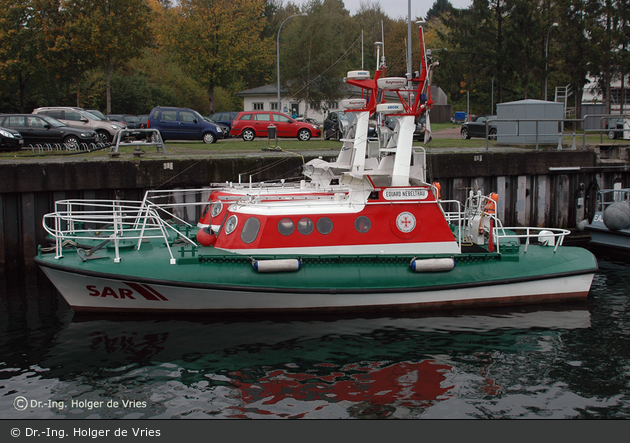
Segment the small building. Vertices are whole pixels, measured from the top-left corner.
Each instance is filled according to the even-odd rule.
[[[557,144],[563,128],[564,107],[562,103],[538,100],[521,100],[512,102],[497,104],[497,143],[514,144]]]
[[[610,114],[617,114],[622,113],[627,115],[630,111],[630,75],[627,75],[622,83],[620,76],[615,74],[610,84]],[[595,77],[588,76],[589,84],[584,89],[582,97],[582,107],[586,104],[603,105],[599,114],[608,114],[606,107],[606,101],[605,92]]]
[[[244,103],[243,110],[248,111],[260,110],[261,111],[278,111],[277,85],[267,85],[239,92],[236,94],[243,99]],[[342,111],[340,101],[332,101],[325,103],[321,110],[313,109],[305,103],[296,99],[283,96],[281,98],[281,112],[290,116],[295,115],[312,118],[319,122],[323,122],[330,111]],[[431,94],[434,104],[431,114],[431,121],[435,123],[448,122],[451,116],[451,106],[446,103],[447,97],[441,88],[432,85]],[[348,85],[348,95],[343,99],[350,99],[361,97],[362,90],[360,88]],[[397,101],[396,93],[388,92],[390,101]]]
[[[584,125],[584,129],[589,130],[596,130],[605,129],[608,122],[608,120],[600,116],[606,115],[606,106],[601,103],[587,102],[589,103],[582,103],[581,112],[581,118],[585,120]]]

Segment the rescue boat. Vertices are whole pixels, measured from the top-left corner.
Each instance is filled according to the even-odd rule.
[[[588,246],[619,257],[620,258],[627,258],[630,250],[630,188],[599,189],[597,195],[595,212],[590,222],[587,220],[577,226],[590,233],[590,240]]]
[[[431,108],[427,93],[430,71],[426,59],[422,57],[420,73],[403,78],[378,78],[378,90],[394,92],[399,100],[376,104],[375,111],[396,121],[392,138],[380,150],[378,166],[369,169],[361,162],[339,175],[339,189],[324,193],[263,198],[254,194],[224,204],[213,229],[196,226],[200,216],[189,206],[204,207],[207,201],[186,194],[224,192],[225,188],[148,192],[142,201],[67,200],[57,202],[54,212],[45,216],[42,224],[54,242],[50,249],[41,247],[35,260],[74,310],[106,312],[179,312],[194,313],[295,312],[403,310],[571,301],[586,299],[597,267],[596,257],[584,248],[562,246],[568,230],[547,228],[505,227],[497,217],[496,205],[502,203],[499,195],[484,196],[479,190],[471,190],[466,202],[442,199],[437,186],[426,179],[423,149],[412,146],[416,118]]]
[[[343,135],[341,139],[342,145],[335,161],[327,161],[320,158],[311,160],[301,167],[305,179],[294,181],[259,182],[253,183],[251,175],[249,183],[242,183],[240,175],[237,183],[212,184],[213,190],[206,199],[208,203],[202,213],[197,226],[205,229],[207,236],[210,229],[218,229],[220,221],[225,215],[225,209],[232,203],[254,199],[261,200],[271,200],[316,199],[346,192],[346,186],[338,184],[341,174],[353,170],[374,170],[378,165],[378,156],[372,152],[371,145],[376,144],[380,149],[380,144],[388,141],[391,134],[382,135],[371,141],[368,133],[370,117],[374,115],[378,103],[383,103],[383,96],[379,93],[378,80],[384,76],[385,64],[380,52],[382,44],[377,41],[377,65],[374,77],[366,70],[350,71],[344,80],[348,84],[361,89],[361,97],[343,100],[340,104],[345,113],[351,113],[353,117],[340,122]],[[433,101],[428,101],[429,109]]]

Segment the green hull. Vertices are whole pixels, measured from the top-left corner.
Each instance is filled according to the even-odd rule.
[[[317,309],[415,308],[466,305],[518,304],[582,299],[587,296],[597,265],[595,257],[583,248],[562,247],[555,251],[553,247],[529,245],[526,253],[524,246],[512,246],[507,252],[462,254],[454,257],[455,265],[451,271],[417,272],[410,268],[411,256],[300,256],[301,266],[299,270],[264,273],[256,271],[252,265],[253,260],[283,259],[288,257],[249,257],[205,247],[198,248],[184,247],[177,252],[173,265],[167,259],[166,245],[147,241],[139,251],[129,248],[120,250],[120,262],[114,263],[112,249],[102,248],[85,261],[74,251],[65,251],[63,258],[55,258],[54,254],[38,254],[36,260],[73,308],[100,311],[148,310],[205,311]],[[142,299],[143,286],[169,302],[180,301],[167,306]],[[440,257],[414,257],[419,260]],[[121,303],[128,300],[135,305]]]

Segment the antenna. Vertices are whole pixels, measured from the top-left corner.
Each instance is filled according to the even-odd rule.
[[[385,63],[385,59],[384,40],[384,27],[383,20],[381,20],[382,34],[382,44],[381,42],[382,48],[382,64],[384,67]]]
[[[375,44],[377,51],[377,62],[376,71],[379,71],[381,67],[381,63],[380,58],[381,57],[380,52],[381,48],[383,45],[383,43],[381,42],[376,42],[373,44]]]
[[[362,52],[362,64],[361,69],[364,70],[364,32],[362,29],[362,42],[361,46]]]

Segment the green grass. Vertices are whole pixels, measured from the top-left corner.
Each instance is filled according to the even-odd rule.
[[[225,154],[238,155],[262,154],[270,148],[275,148],[276,144],[265,138],[258,138],[251,142],[246,142],[239,138],[232,138],[225,140],[220,140],[213,144],[206,144],[201,142],[171,141],[166,141],[166,154],[158,153],[156,147],[151,146],[141,147],[146,153],[142,158],[149,158],[170,157],[174,155],[197,157],[201,155]],[[40,152],[29,147],[18,151],[10,151],[0,152],[0,160],[61,157],[74,158],[78,161],[85,159],[109,159],[110,148],[106,148],[94,152],[74,151],[48,151]],[[307,152],[315,152],[320,155],[329,153],[333,155],[339,152],[341,142],[334,140],[326,140],[319,138],[304,142],[294,139],[278,139],[277,146],[279,151],[300,155]],[[425,146],[432,150],[460,148],[486,148],[486,140],[479,138],[464,140],[457,136],[452,138],[434,138]],[[586,138],[586,146],[595,146],[601,143],[619,145],[630,145],[630,140],[609,140],[606,135],[590,134]],[[120,159],[136,159],[132,154],[136,149],[133,145],[120,148]],[[433,135],[440,130],[461,127],[450,123],[431,124]],[[565,149],[570,146],[572,142],[572,131],[566,131],[563,142]],[[579,150],[582,146],[582,134],[576,134],[576,145]],[[539,146],[539,149],[557,149],[557,144],[552,145]],[[497,143],[491,140],[488,145],[491,149]],[[414,146],[422,146],[422,143],[414,142]],[[535,146],[526,146],[525,148],[535,148]]]

